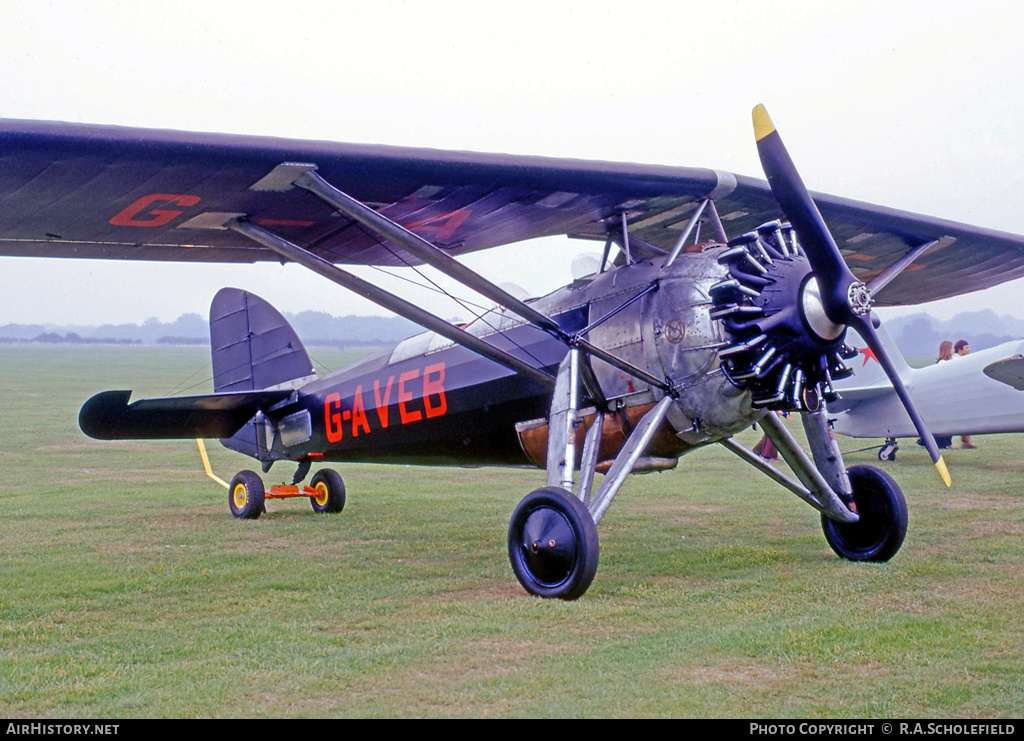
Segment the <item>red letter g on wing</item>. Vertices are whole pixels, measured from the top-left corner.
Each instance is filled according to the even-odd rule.
[[[184,207],[190,207],[195,205],[201,200],[198,196],[190,195],[162,194],[153,194],[140,198],[108,221],[111,225],[133,227],[157,227],[165,225],[181,214],[181,210],[150,208],[153,204],[162,203]]]

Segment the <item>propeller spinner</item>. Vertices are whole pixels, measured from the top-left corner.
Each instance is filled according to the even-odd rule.
[[[817,207],[811,198],[791,158],[764,107],[760,104],[753,110],[753,121],[760,159],[773,194],[799,237],[802,250],[810,266],[812,277],[801,287],[805,318],[813,316],[813,302],[818,299],[825,316],[821,326],[852,327],[863,337],[878,359],[918,432],[945,484],[951,486],[949,474],[934,438],[927,429],[877,334],[870,315],[871,297],[866,285],[856,278],[845,262]],[[808,319],[815,333],[820,335]]]

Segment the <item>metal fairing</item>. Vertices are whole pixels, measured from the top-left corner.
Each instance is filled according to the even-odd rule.
[[[644,322],[648,362],[662,369],[664,377],[671,380],[676,402],[669,410],[667,419],[681,438],[690,444],[701,444],[726,438],[747,427],[759,417],[761,412],[752,408],[750,393],[735,386],[721,371],[718,351],[728,344],[720,322],[712,318],[712,302],[709,296],[710,288],[722,280],[724,272],[717,259],[723,248],[714,247],[676,263],[662,281],[663,301],[652,300],[650,320]]]

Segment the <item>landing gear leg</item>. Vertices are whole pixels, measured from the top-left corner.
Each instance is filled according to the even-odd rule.
[[[542,597],[572,600],[583,595],[594,578],[598,564],[599,550],[596,526],[607,512],[612,500],[647,447],[673,402],[672,396],[665,396],[645,414],[630,435],[593,496],[590,491],[596,469],[603,416],[598,412],[596,422],[588,431],[584,445],[576,496],[570,493],[575,463],[579,359],[574,347],[560,366],[549,418],[549,444],[547,454],[547,486],[528,495],[517,506],[511,518],[508,537],[509,556],[515,576],[529,593]]]
[[[854,523],[845,517],[837,517],[836,512],[823,510],[822,525],[827,542],[840,557],[855,561],[888,561],[900,549],[906,533],[908,522],[907,506],[901,490],[889,475],[875,467],[859,465],[845,468],[839,450],[827,421],[824,405],[818,413],[803,413],[804,428],[818,469],[849,510],[858,516]]]
[[[311,467],[311,462],[308,458],[299,462],[297,469],[293,477],[292,485],[297,485],[303,481],[308,474]]]
[[[757,456],[731,440],[723,441],[723,445],[796,494],[821,512],[821,521],[825,537],[831,548],[841,557],[856,561],[888,561],[898,552],[904,539],[908,523],[907,505],[901,490],[894,480],[882,470],[871,466],[857,465],[843,469],[840,477],[841,455],[830,443],[831,438],[821,420],[805,417],[805,428],[812,446],[820,457],[822,472],[809,460],[780,422],[770,413],[762,419],[762,425],[801,481],[794,481],[765,463]]]

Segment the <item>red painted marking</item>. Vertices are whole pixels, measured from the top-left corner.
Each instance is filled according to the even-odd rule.
[[[331,393],[325,399],[325,417],[326,435],[329,442],[335,443],[340,442],[343,438],[342,416],[338,410],[340,410],[341,396],[337,393]]]
[[[866,366],[869,360],[873,360],[877,363],[879,362],[877,357],[872,349],[868,347],[866,347],[859,350],[859,351],[864,357],[864,361],[861,367]]]
[[[399,378],[398,397],[400,415],[402,424],[418,421],[422,418],[422,412],[418,411],[410,411],[405,405],[413,399],[412,391],[406,389],[406,381],[410,382],[418,377],[420,373],[420,369],[415,369],[401,374]]]
[[[362,386],[357,386],[353,402],[352,418],[352,433],[354,437],[358,436],[361,428],[368,434],[370,429],[365,411],[362,393]]]
[[[418,369],[412,369],[399,375],[396,394],[400,421],[403,425],[445,415],[448,410],[445,386],[445,364],[441,362]],[[325,432],[329,442],[338,443],[344,438],[346,425],[351,425],[350,432],[353,437],[372,432],[363,386],[358,385],[347,408],[343,408],[341,395],[336,392],[326,395],[324,402],[324,416]],[[395,375],[390,375],[386,381],[374,380],[375,417],[380,423],[380,429],[387,429],[391,420],[389,413],[392,389],[395,384]],[[422,399],[422,409],[415,407],[416,399]],[[422,379],[417,390],[417,379]]]
[[[150,208],[156,204],[168,204],[187,208],[198,204],[201,199],[197,196],[191,195],[165,194],[152,194],[139,199],[109,220],[110,225],[133,227],[157,227],[165,225],[182,214],[182,210]]]
[[[455,211],[434,216],[411,224],[406,228],[423,236],[432,235],[432,238],[438,241],[446,241],[451,238],[461,225],[472,213],[471,209],[460,209]]]
[[[377,414],[383,429],[388,428],[389,409],[388,405],[392,386],[394,379],[394,375],[388,378],[383,399],[380,394],[380,387],[378,379],[374,381],[374,390]]]
[[[445,363],[438,363],[424,368],[423,381],[423,399],[427,418],[437,417],[447,413],[447,403],[443,384],[445,375]],[[436,403],[431,399],[432,395],[437,397]]]

